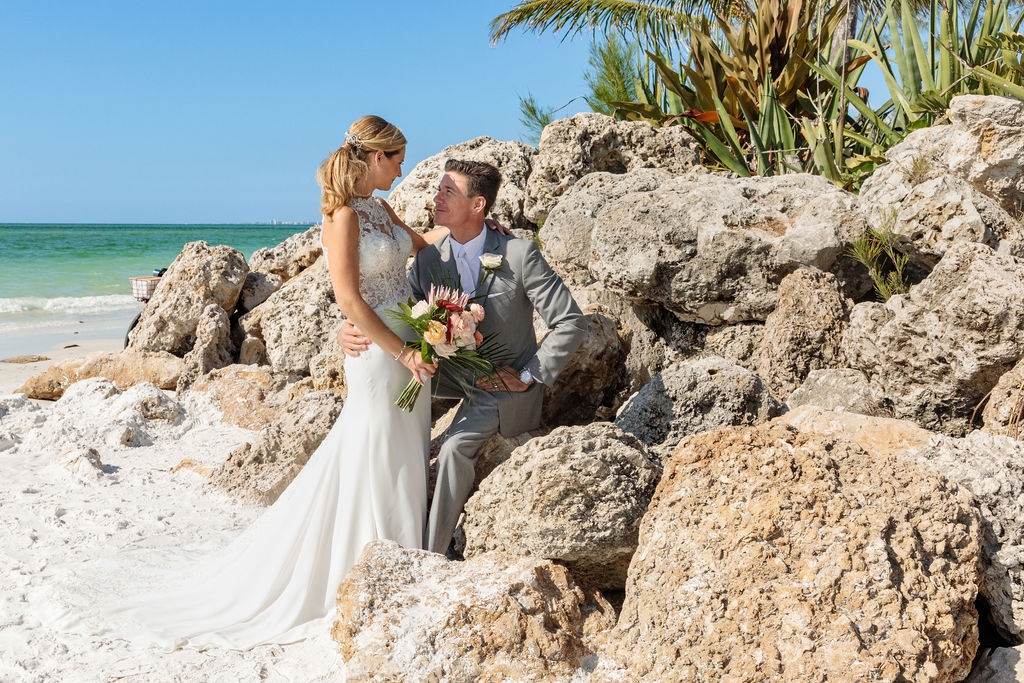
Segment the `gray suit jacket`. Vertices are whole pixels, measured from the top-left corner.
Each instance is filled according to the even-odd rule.
[[[493,271],[481,270],[481,279],[473,298],[485,308],[485,317],[478,328],[485,339],[485,346],[496,343],[505,351],[500,361],[520,370],[528,368],[539,383],[522,393],[502,392],[497,393],[500,431],[504,436],[510,436],[536,428],[540,421],[544,385],[552,384],[578,346],[586,331],[582,313],[561,279],[550,267],[533,241],[506,236],[488,229],[483,253],[502,255],[502,265]],[[433,282],[458,286],[459,274],[453,257],[449,236],[422,250],[417,254],[409,276],[416,299],[425,299]],[[450,398],[462,398],[466,395],[443,361],[434,386],[434,395]],[[533,325],[533,313],[535,308],[550,330],[539,347]],[[472,408],[472,393],[480,390],[472,389],[468,398]]]

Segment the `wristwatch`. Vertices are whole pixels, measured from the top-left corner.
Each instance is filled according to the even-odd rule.
[[[532,385],[536,381],[529,369],[523,369],[520,373],[519,377],[519,381],[528,386]]]

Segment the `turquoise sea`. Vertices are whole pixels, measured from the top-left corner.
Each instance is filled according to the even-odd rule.
[[[42,353],[57,344],[87,338],[118,338],[143,305],[131,296],[130,276],[152,275],[154,270],[168,267],[186,243],[199,240],[233,247],[249,258],[258,248],[275,246],[291,235],[309,228],[311,224],[187,225],[0,224],[0,358],[30,353]]]

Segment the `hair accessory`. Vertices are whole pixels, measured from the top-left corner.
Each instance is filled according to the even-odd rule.
[[[345,136],[344,140],[345,144],[351,144],[355,146],[360,146],[361,142],[359,135],[349,132]]]

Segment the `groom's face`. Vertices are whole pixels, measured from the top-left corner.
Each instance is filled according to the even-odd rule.
[[[439,189],[434,198],[434,225],[452,228],[458,228],[464,226],[478,225],[482,220],[482,207],[485,202],[482,196],[471,197],[468,193],[468,179],[463,175],[456,172],[448,171],[441,178]]]

